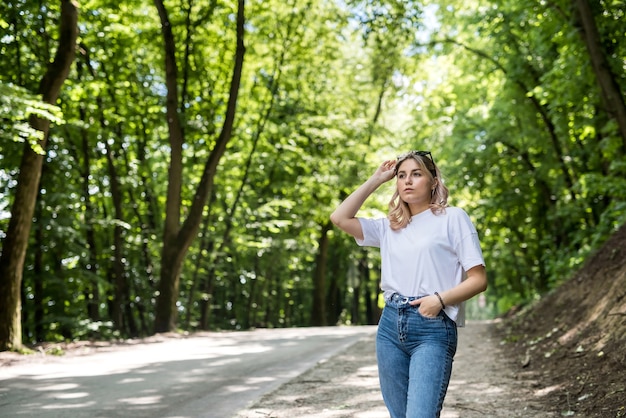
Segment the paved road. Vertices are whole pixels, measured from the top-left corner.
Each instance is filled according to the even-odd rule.
[[[0,368],[0,417],[91,417],[196,417],[229,418],[261,396],[302,373],[317,363],[345,349],[358,340],[375,333],[375,326],[351,327],[299,328],[204,334],[193,337],[119,348],[111,351],[71,357],[47,358],[45,362],[28,362]]]

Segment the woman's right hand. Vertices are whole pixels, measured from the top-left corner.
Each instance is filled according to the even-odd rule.
[[[395,160],[387,160],[380,165],[371,177],[341,203],[330,216],[330,220],[339,228],[359,240],[364,240],[363,232],[360,221],[355,216],[366,199],[381,185],[394,177],[396,164]]]
[[[386,160],[379,166],[373,175],[379,182],[381,184],[386,182],[390,180],[395,176],[395,172],[396,162],[395,160]]]

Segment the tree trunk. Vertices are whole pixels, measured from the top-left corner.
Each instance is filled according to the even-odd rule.
[[[14,200],[11,210],[11,218],[0,258],[0,350],[17,349],[22,345],[21,318],[21,299],[20,292],[25,258],[43,163],[43,155],[34,152],[27,141],[23,153]],[[59,45],[54,60],[49,66],[38,88],[44,103],[55,104],[60,93],[61,88],[68,75],[75,57],[76,41],[78,34],[78,10],[72,0],[61,0]],[[32,127],[43,132],[43,138],[39,144],[45,151],[50,124],[48,120],[31,117],[30,122]]]
[[[97,276],[98,272],[98,247],[96,241],[96,232],[94,228],[94,204],[89,189],[89,181],[91,174],[90,136],[86,129],[81,129],[75,150],[75,157],[81,177],[81,189],[84,202],[85,240],[88,249],[86,260],[83,265],[90,278],[83,292],[87,305],[87,315],[92,322],[100,321],[99,307],[100,303],[100,294]],[[91,65],[89,50],[83,43],[79,49],[84,58],[77,60],[76,67],[78,83],[84,83],[83,72],[85,66],[93,77],[94,75]],[[80,120],[87,126],[89,125],[86,105],[82,102],[78,108]],[[69,130],[66,135],[71,138]],[[99,103],[99,108],[103,107]]]
[[[313,299],[312,316],[311,320],[313,326],[323,326],[327,325],[326,304],[326,268],[328,248],[328,233],[331,228],[331,223],[328,222],[322,225],[321,235],[319,241],[318,253],[316,257],[315,268],[313,280]]]
[[[113,276],[114,294],[114,298],[112,302],[112,318],[115,329],[121,331],[123,335],[127,335],[132,327],[129,323],[125,325],[124,316],[127,304],[130,303],[129,287],[125,272],[124,264],[123,260],[124,256],[124,248],[123,229],[117,221],[113,229],[113,258],[111,267],[111,271]],[[120,222],[124,220],[122,194],[119,177],[114,162],[115,159],[114,152],[108,142],[105,142],[106,158],[110,185],[114,211],[114,218]],[[104,126],[104,117],[101,113],[101,122]]]
[[[161,272],[156,307],[155,332],[166,332],[174,330],[176,326],[176,306],[179,288],[181,266],[188,249],[198,232],[207,200],[211,193],[218,164],[225,151],[227,144],[231,137],[242,70],[245,51],[243,39],[244,35],[244,0],[238,0],[237,27],[237,43],[233,73],[230,86],[229,98],[222,130],[206,163],[187,218],[180,226],[182,175],[182,152],[184,140],[184,132],[179,119],[177,72],[174,37],[166,10],[162,0],[154,0],[159,13],[164,41],[167,95],[166,106],[166,114],[168,125],[171,157],[168,175],[168,185],[165,221],[161,262]]]
[[[601,90],[607,113],[616,120],[622,140],[622,149],[626,154],[626,105],[619,84],[616,79],[606,58],[601,42],[601,37],[598,30],[593,13],[589,4],[588,0],[574,0],[574,6],[578,13],[579,21],[582,32],[582,37],[587,47],[594,72]]]

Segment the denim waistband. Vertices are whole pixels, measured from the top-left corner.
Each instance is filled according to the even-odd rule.
[[[398,293],[395,293],[389,297],[386,301],[386,305],[396,308],[401,308],[408,307],[410,302],[423,297],[427,295],[419,296],[405,296]]]

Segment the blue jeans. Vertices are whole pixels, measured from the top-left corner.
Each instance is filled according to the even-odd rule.
[[[430,318],[422,316],[418,311],[419,306],[411,306],[408,302],[418,297],[405,297],[396,294],[387,301],[380,320],[377,333],[376,346],[380,385],[384,401],[392,418],[430,418],[439,417],[451,375],[453,358],[456,352],[457,342],[457,326],[442,310],[437,317]]]

